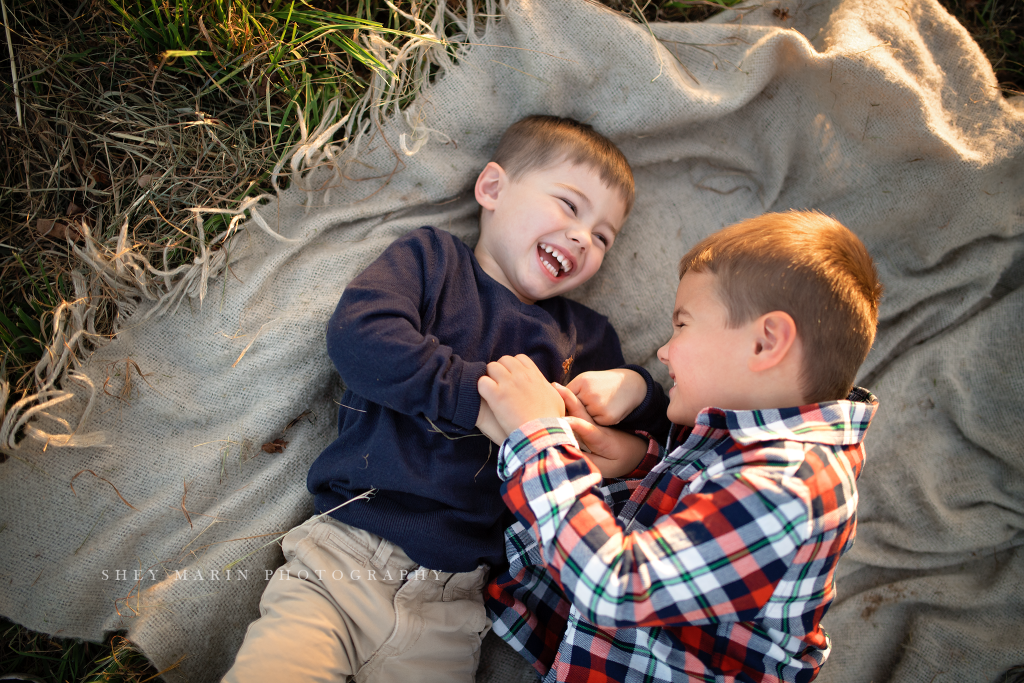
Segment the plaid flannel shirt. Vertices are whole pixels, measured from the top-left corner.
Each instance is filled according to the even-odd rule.
[[[487,601],[495,632],[528,659],[546,681],[812,681],[831,650],[831,641],[819,624],[835,594],[834,574],[838,558],[852,545],[856,527],[857,479],[863,463],[863,437],[878,404],[868,391],[855,388],[847,400],[777,410],[737,411],[705,409],[680,445],[655,463],[641,480],[616,480],[603,487],[600,473],[581,453],[565,421],[553,418],[529,422],[511,435],[500,451],[498,465],[504,499],[518,520],[505,534],[510,569],[487,587]],[[654,463],[655,444],[641,468]]]

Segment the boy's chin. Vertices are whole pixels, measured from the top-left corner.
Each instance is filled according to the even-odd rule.
[[[691,413],[683,409],[675,409],[670,405],[666,415],[671,423],[687,427],[691,427],[695,426],[697,413]]]
[[[554,297],[568,291],[573,287],[566,287],[564,283],[558,282],[547,281],[539,283],[537,286],[532,287],[527,294],[530,298],[536,301],[542,300]]]

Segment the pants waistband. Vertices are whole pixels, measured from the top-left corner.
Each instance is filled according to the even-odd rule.
[[[415,581],[430,581],[444,585],[446,592],[462,590],[470,591],[481,590],[486,580],[488,568],[485,564],[472,571],[456,573],[446,572],[423,567],[409,557],[401,547],[373,533],[347,524],[328,516],[319,520],[328,526],[323,529],[350,554],[361,560],[363,565],[381,571],[389,571],[394,576],[401,576],[404,580]],[[318,517],[314,517],[306,523],[314,523]]]

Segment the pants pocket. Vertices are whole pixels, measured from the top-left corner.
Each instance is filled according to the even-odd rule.
[[[366,567],[376,548],[371,548],[358,535],[360,530],[351,529],[353,533],[348,533],[350,528],[328,521],[319,521],[311,524],[307,537],[296,545],[296,556],[301,558],[315,549],[319,552],[325,553],[335,558],[339,562],[347,566],[351,565]]]

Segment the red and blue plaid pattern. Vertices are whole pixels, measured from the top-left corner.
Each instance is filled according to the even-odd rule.
[[[819,624],[835,594],[834,573],[838,559],[852,544],[856,527],[857,479],[863,463],[863,437],[878,404],[873,394],[856,388],[848,399],[781,410],[742,411],[704,410],[682,443],[653,466],[642,481],[616,481],[603,487],[599,472],[583,457],[565,421],[553,418],[530,422],[508,437],[498,457],[504,499],[519,521],[505,533],[510,570],[489,585],[487,600],[496,633],[527,658],[547,681],[762,681],[811,681],[827,657],[832,644]]]

